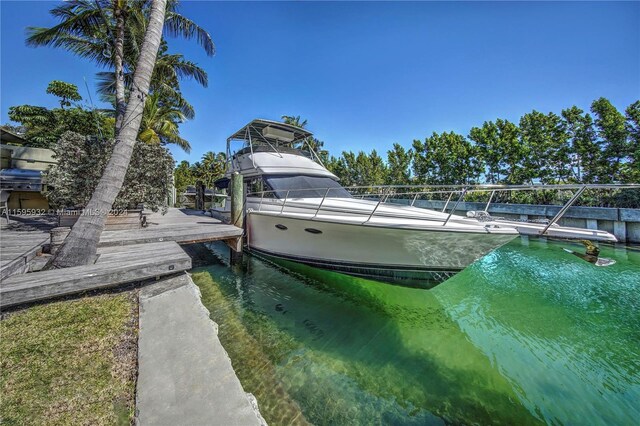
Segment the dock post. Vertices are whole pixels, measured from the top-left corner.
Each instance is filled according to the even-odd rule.
[[[196,184],[195,210],[205,210],[205,187],[202,181],[197,181]]]
[[[231,214],[230,216],[231,224],[244,229],[244,199],[243,176],[236,172],[232,174],[230,184],[231,194]],[[242,255],[243,237],[238,237],[234,244],[229,244],[231,248],[230,257],[232,265],[242,262]]]

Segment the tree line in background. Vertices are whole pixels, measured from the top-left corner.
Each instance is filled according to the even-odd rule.
[[[498,184],[628,183],[640,181],[640,100],[627,107],[624,114],[619,111],[604,97],[592,102],[590,114],[575,106],[563,110],[559,116],[552,112],[545,114],[535,110],[522,116],[517,124],[504,119],[484,122],[482,126],[472,128],[467,136],[452,132],[435,133],[423,140],[414,140],[409,150],[395,143],[384,159],[374,150],[369,153],[345,151],[338,157],[331,156],[326,165],[338,177],[344,186],[430,184],[475,184],[479,183]]]
[[[619,111],[604,97],[592,102],[590,113],[575,106],[565,109],[558,115],[552,112],[545,114],[535,110],[522,116],[517,124],[504,119],[484,122],[482,126],[472,128],[467,136],[452,132],[435,133],[423,140],[414,140],[409,150],[396,142],[383,158],[376,150],[365,152],[343,151],[339,157],[331,156],[324,148],[324,142],[312,137],[297,147],[302,149],[306,143],[313,148],[327,168],[338,177],[343,186],[404,185],[531,184],[603,183],[636,183],[640,181],[640,100],[627,107],[624,114]],[[184,160],[175,170],[175,184],[179,193],[200,180],[209,188],[215,180],[224,175],[226,158],[224,153],[207,152],[200,161],[192,164]],[[299,116],[282,116],[283,122],[305,128],[308,122]],[[521,202],[550,202],[549,194],[535,192]],[[632,200],[614,201],[620,205],[637,205],[638,201],[635,196]]]
[[[226,154],[221,152],[217,153],[209,151],[203,155],[201,160],[192,164],[185,160],[179,163],[174,172],[174,183],[177,194],[181,194],[185,192],[188,186],[192,186],[201,181],[207,188],[213,188],[215,180],[223,176],[225,172],[226,162]]]

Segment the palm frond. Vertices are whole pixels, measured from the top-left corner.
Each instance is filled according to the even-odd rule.
[[[204,87],[208,87],[208,76],[205,70],[200,67],[196,64],[190,61],[181,60],[181,61],[174,63],[173,66],[179,78],[192,78],[197,82]]]
[[[167,34],[176,37],[183,37],[186,39],[191,39],[196,38],[197,42],[203,47],[207,55],[211,56],[215,54],[216,47],[209,33],[189,19],[173,11],[168,10],[166,14],[164,29]]]
[[[160,143],[160,139],[156,133],[153,129],[148,128],[138,134],[138,139],[143,142],[148,143]]]
[[[29,46],[49,46],[60,47],[58,37],[62,35],[73,35],[83,37],[91,37],[103,32],[108,23],[104,21],[103,17],[98,9],[73,10],[74,6],[66,11],[63,22],[50,28],[28,27],[26,43]],[[67,5],[53,9],[61,9]],[[63,16],[59,12],[58,16]]]
[[[182,149],[187,153],[190,153],[191,149],[190,143],[185,139],[182,138],[176,134],[174,135],[170,135],[170,136],[166,138],[168,143],[174,144],[178,146]]]

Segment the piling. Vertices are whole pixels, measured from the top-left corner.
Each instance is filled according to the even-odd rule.
[[[243,176],[236,172],[232,174],[230,183],[231,203],[231,210],[230,218],[231,224],[240,228],[244,228],[244,197]],[[231,248],[231,263],[240,263],[242,259],[242,246],[243,244],[242,237],[238,237],[234,244],[229,244]]]
[[[198,181],[197,180],[196,185],[196,186],[195,209],[204,211],[205,209],[205,186],[202,181]]]

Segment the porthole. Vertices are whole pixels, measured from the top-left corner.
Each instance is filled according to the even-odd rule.
[[[276,224],[275,227],[278,229],[283,230],[287,230],[288,228],[284,225],[280,224]]]
[[[305,231],[314,234],[321,234],[322,232],[323,231],[313,228],[305,228]]]

